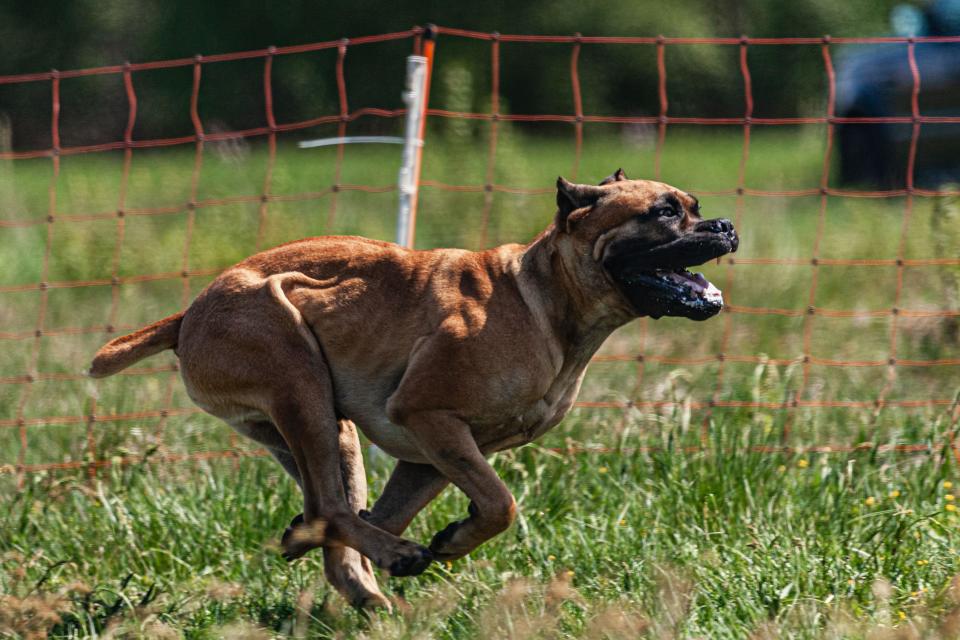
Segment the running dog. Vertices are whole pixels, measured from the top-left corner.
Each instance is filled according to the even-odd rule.
[[[188,394],[198,406],[267,448],[303,490],[304,510],[283,536],[283,551],[289,560],[322,546],[328,580],[356,606],[389,606],[374,577],[370,562],[397,577],[421,574],[433,560],[456,560],[509,527],[515,517],[515,499],[486,459],[492,453],[531,442],[559,423],[575,402],[589,360],[613,330],[637,317],[677,316],[703,321],[722,310],[721,291],[688,268],[737,250],[739,239],[729,219],[702,220],[697,198],[659,181],[629,180],[620,169],[597,186],[558,180],[554,222],[529,244],[510,244],[479,252],[454,249],[414,251],[390,243],[355,237],[322,237],[296,241],[257,254],[226,270],[199,295],[188,309],[106,344],[96,354],[89,374],[97,378],[110,375],[153,353],[174,349]],[[471,499],[468,516],[447,526],[426,547],[400,537],[413,518],[451,482]],[[367,512],[367,489],[357,429],[398,462],[380,497]]]

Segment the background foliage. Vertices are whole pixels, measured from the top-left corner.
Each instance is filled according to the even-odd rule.
[[[79,0],[67,3],[47,1],[31,3],[0,1],[0,75],[164,59],[311,42],[408,29],[428,22],[478,30],[523,33],[644,36],[766,36],[874,35],[886,33],[891,0],[768,2],[764,0],[676,0],[667,7],[655,2],[582,3],[573,0],[516,2],[503,1],[458,3],[410,0],[393,1],[388,12],[374,0],[267,3],[251,0],[231,2],[172,0]],[[656,73],[653,48],[607,47],[585,51],[580,64],[587,113],[657,114]],[[673,115],[740,115],[744,108],[735,48],[685,47],[668,55],[668,77],[684,79],[669,86]],[[514,45],[503,47],[502,86],[514,113],[569,113],[572,109],[565,47]],[[786,47],[766,52],[751,69],[756,87],[763,90],[764,100],[757,105],[757,117],[822,111],[823,70],[818,51]],[[64,85],[64,114],[83,104],[85,114],[74,116],[80,133],[67,144],[93,144],[121,139],[127,104],[120,78],[79,80]],[[276,100],[286,111],[277,115],[288,120],[336,111],[336,87],[330,56],[320,55],[277,67]],[[219,127],[238,129],[261,125],[262,97],[257,74],[239,63],[225,66],[203,84],[203,103],[217,114]],[[185,108],[190,88],[189,68],[137,75],[138,93],[152,104],[150,120],[139,120],[134,138],[181,135],[190,131]],[[49,147],[49,86],[0,86],[0,116],[10,120],[14,148]],[[365,90],[381,96],[379,106],[400,107],[400,95],[390,96],[391,104],[383,104],[382,86],[393,86],[402,74],[402,60],[384,59],[381,64],[364,65],[365,84],[353,83],[351,100],[367,104]],[[469,68],[489,54],[484,46],[448,40],[438,51],[448,65],[456,59]],[[473,74],[459,80],[477,100],[488,94],[488,76]]]

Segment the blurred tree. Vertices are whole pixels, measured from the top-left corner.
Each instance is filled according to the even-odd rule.
[[[372,0],[263,2],[258,0],[75,0],[71,2],[0,0],[0,75],[171,58],[325,40],[406,29],[427,22],[486,31],[586,35],[765,36],[873,35],[886,32],[892,0],[797,0],[791,3],[762,0],[675,0],[668,5],[659,2],[587,3],[571,0],[492,1],[451,3],[437,0],[396,0],[388,4]],[[579,69],[588,113],[657,113],[656,71],[653,47],[591,46],[584,48]],[[742,86],[735,47],[671,47],[667,58],[671,113],[725,115],[742,113]],[[503,44],[501,78],[503,92],[515,113],[572,112],[567,46]],[[823,94],[822,62],[815,47],[751,50],[751,69],[756,85],[764,87],[764,108],[770,115],[793,114],[810,107],[810,94]],[[77,83],[64,102],[64,114],[71,113],[72,144],[118,140],[126,108],[122,87],[115,79]],[[284,62],[283,81],[277,83],[277,104],[287,120],[336,109],[336,85],[329,58],[321,55]],[[221,126],[236,128],[261,124],[262,102],[257,71],[237,63],[237,71],[220,71],[204,84],[203,105]],[[11,121],[15,148],[36,148],[49,144],[49,86],[0,86],[0,109]],[[450,38],[438,46],[438,63],[468,70],[440,85],[438,99],[462,103],[466,97],[479,101],[489,94],[489,48],[483,44]],[[399,96],[384,96],[384,87],[400,87],[407,44],[401,48],[384,46],[380,55],[351,50],[348,60],[363,67],[351,81],[351,108],[373,104],[397,105]],[[138,122],[137,137],[150,137],[183,130],[183,102],[189,94],[189,73],[137,74],[154,112]]]

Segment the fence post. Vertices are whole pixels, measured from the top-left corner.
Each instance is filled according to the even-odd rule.
[[[436,29],[432,24],[425,28],[422,55],[412,55],[407,58],[407,72],[406,89],[403,96],[407,111],[401,167],[398,176],[399,201],[397,227],[397,244],[413,249],[419,184],[422,161],[423,139],[424,135],[433,59]]]

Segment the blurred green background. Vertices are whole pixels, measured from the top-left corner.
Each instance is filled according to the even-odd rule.
[[[230,52],[403,30],[430,22],[446,26],[511,33],[653,36],[767,36],[875,35],[887,33],[892,0],[766,2],[762,0],[677,0],[668,7],[652,2],[587,3],[574,1],[484,2],[397,1],[386,10],[377,2],[288,2],[276,4],[247,0],[228,3],[154,0],[119,0],[27,3],[5,0],[0,6],[0,74],[38,72]],[[655,49],[612,46],[585,48],[580,63],[586,114],[657,115]],[[692,47],[671,49],[667,60],[671,115],[740,116],[744,111],[736,48]],[[823,113],[825,76],[817,47],[773,47],[750,62],[757,99],[756,117]],[[505,113],[572,113],[566,46],[503,45],[501,75]],[[75,81],[63,86],[64,146],[121,140],[127,107],[120,77],[114,76]],[[278,121],[287,122],[338,111],[331,53],[277,60],[274,85]],[[257,60],[205,69],[201,108],[223,128],[235,130],[264,125]],[[135,75],[141,106],[134,139],[185,135],[192,131],[187,114],[191,70],[187,68]],[[489,92],[488,46],[452,38],[444,42],[440,52],[452,78],[436,86],[435,105],[456,101],[466,110],[481,110]],[[348,80],[350,105],[401,106],[399,94],[383,88],[398,86],[408,42],[369,53],[351,49],[347,73],[362,76],[362,82]],[[0,113],[9,120],[14,148],[49,148],[49,89],[41,84],[28,87],[0,86]]]

